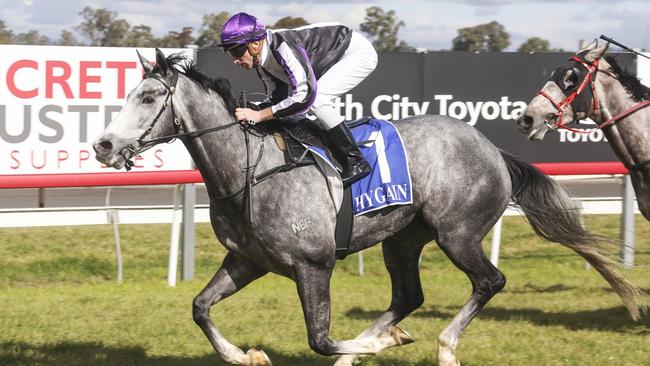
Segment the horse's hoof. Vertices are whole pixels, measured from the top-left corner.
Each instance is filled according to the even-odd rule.
[[[353,366],[360,365],[365,355],[344,355],[340,357],[339,358],[333,366]]]
[[[450,350],[445,350],[441,352],[439,349],[438,356],[438,366],[461,366],[460,362]]]
[[[415,339],[408,333],[395,324],[394,326],[393,326],[389,329],[389,333],[395,341],[397,346],[398,345],[404,345],[409,344],[415,342]]]
[[[264,351],[260,349],[253,348],[247,351],[247,353],[250,359],[250,366],[272,366],[270,359]]]

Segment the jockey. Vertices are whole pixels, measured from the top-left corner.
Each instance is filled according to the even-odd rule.
[[[259,111],[247,108],[236,108],[236,118],[241,121],[251,121],[255,123],[311,112],[321,123],[320,128],[325,130],[329,141],[325,141],[337,160],[342,166],[341,178],[346,186],[368,174],[371,170],[355,143],[342,115],[334,106],[334,99],[349,91],[366,78],[377,66],[377,54],[371,43],[352,29],[337,23],[320,23],[289,30],[267,30],[255,17],[245,13],[237,13],[222,26],[220,46],[232,56],[234,63],[247,70],[254,69],[263,82],[271,103]]]

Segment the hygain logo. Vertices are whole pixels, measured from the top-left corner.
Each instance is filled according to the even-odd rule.
[[[429,101],[417,102],[411,101],[409,96],[394,95],[377,95],[370,104],[370,114],[377,118],[389,120],[396,120],[416,115],[427,114],[436,114],[445,115],[465,121],[473,127],[481,117],[486,120],[516,120],[526,107],[526,103],[522,101],[510,101],[509,96],[503,96],[497,101],[454,101],[452,94],[433,95],[433,103]],[[363,105],[359,102],[353,101],[352,94],[346,94],[344,102],[338,97],[333,104],[348,120],[359,118],[366,114]]]

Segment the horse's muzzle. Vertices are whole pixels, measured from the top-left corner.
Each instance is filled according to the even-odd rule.
[[[111,140],[111,136],[106,136],[99,139],[93,144],[93,148],[96,154],[95,157],[98,161],[107,166],[119,169],[125,166],[126,162],[135,154],[128,147],[116,148],[114,143]]]
[[[523,133],[528,133],[532,127],[534,123],[534,121],[533,117],[524,114],[517,120],[518,130]]]

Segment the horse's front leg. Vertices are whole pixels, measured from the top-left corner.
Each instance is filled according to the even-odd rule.
[[[196,324],[201,328],[220,357],[228,364],[253,366],[262,365],[271,365],[270,360],[262,350],[251,349],[246,354],[239,348],[227,341],[217,329],[210,318],[209,311],[211,306],[241,289],[254,280],[259,278],[268,272],[260,268],[256,265],[237,256],[230,251],[225,257],[221,266],[207,285],[196,297],[193,302],[193,318]]]
[[[333,266],[321,267],[303,263],[298,270],[296,278],[297,287],[303,310],[308,334],[309,345],[316,352],[324,356],[348,354],[354,355],[363,354],[374,354],[397,343],[396,338],[402,337],[400,333],[391,334],[371,335],[350,340],[335,341],[329,338],[330,314],[330,282]],[[392,331],[387,329],[387,333]]]

